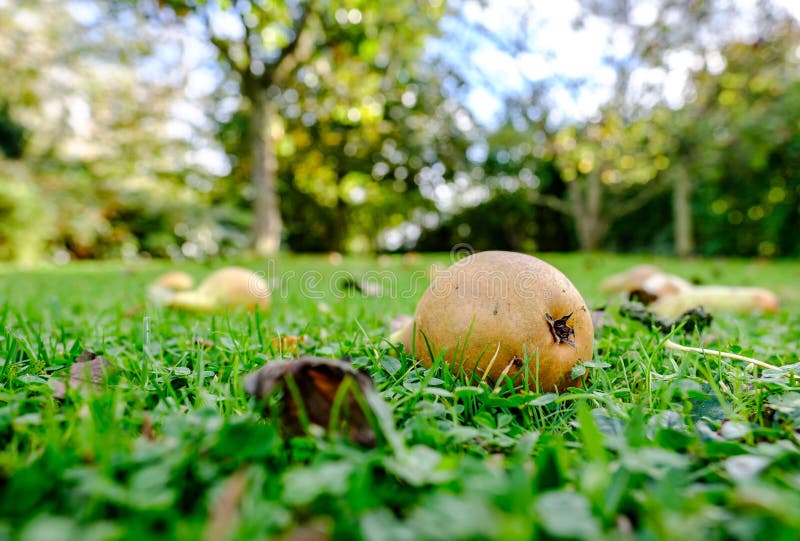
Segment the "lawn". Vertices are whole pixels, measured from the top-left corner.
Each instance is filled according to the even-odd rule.
[[[795,540],[800,538],[800,380],[738,362],[664,350],[665,337],[617,314],[616,300],[607,305],[604,326],[595,332],[595,353],[586,387],[557,395],[516,395],[468,385],[440,367],[430,372],[403,355],[397,360],[385,339],[393,317],[411,313],[427,282],[425,271],[432,262],[448,263],[447,254],[407,261],[346,258],[338,267],[322,257],[284,256],[272,264],[244,262],[250,268],[267,271],[275,289],[271,311],[257,314],[193,315],[167,311],[147,304],[144,287],[169,265],[163,262],[89,263],[29,270],[0,267],[0,491],[0,540],[210,539],[367,539],[371,540],[460,539],[566,539]],[[274,337],[308,335],[299,352],[328,357],[345,357],[369,372],[394,418],[375,448],[362,448],[335,436],[285,437],[243,390],[243,377],[268,362],[282,362]],[[770,317],[721,315],[700,335],[675,334],[674,341],[741,353],[781,366],[800,362],[800,262],[692,261],[647,258],[666,269],[704,282],[768,286],[786,301],[781,313]],[[570,277],[594,310],[607,304],[597,288],[602,277],[643,260],[632,256],[544,255]],[[101,389],[71,388],[62,400],[52,390],[85,348],[106,357],[114,367]],[[343,278],[371,272],[382,281],[385,295],[374,297],[340,290]],[[180,267],[199,277],[209,266],[183,263]]]

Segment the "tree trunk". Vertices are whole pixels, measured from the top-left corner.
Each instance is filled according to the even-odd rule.
[[[602,186],[600,177],[596,174],[590,174],[585,180],[587,185],[585,196],[581,188],[579,179],[574,180],[569,183],[569,187],[572,210],[572,214],[576,228],[580,249],[586,252],[597,250],[601,247],[609,226],[601,215],[602,209]]]
[[[334,214],[335,218],[334,226],[330,232],[330,249],[339,252],[344,252],[346,239],[348,217],[346,204],[342,197],[341,190],[341,182],[337,182],[337,196]],[[342,176],[338,177],[341,181]]]
[[[674,169],[673,206],[674,234],[675,238],[675,248],[676,254],[680,257],[687,257],[693,254],[694,248],[692,229],[691,202],[691,181],[688,172],[685,167],[679,165]]]
[[[253,248],[258,255],[267,256],[275,254],[280,249],[282,224],[277,189],[277,160],[275,144],[271,131],[271,122],[274,116],[274,109],[265,91],[258,89],[251,93],[252,113],[251,139],[253,164],[252,171],[252,180],[254,191],[254,209]]]

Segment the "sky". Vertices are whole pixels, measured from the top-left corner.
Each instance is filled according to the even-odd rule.
[[[548,97],[553,105],[552,123],[587,120],[612,96],[615,74],[605,58],[624,59],[632,49],[633,37],[626,29],[612,26],[608,21],[598,18],[585,19],[582,29],[575,29],[574,22],[582,10],[578,0],[459,0],[454,0],[462,6],[464,17],[472,23],[479,21],[488,29],[500,36],[508,35],[511,21],[518,20],[523,12],[529,20],[527,51],[514,55],[501,51],[489,39],[473,39],[468,51],[463,50],[463,22],[454,18],[444,20],[445,39],[433,40],[428,45],[429,52],[442,55],[466,66],[470,89],[462,98],[479,123],[492,128],[502,116],[504,96],[522,93],[529,83],[547,81],[550,86]],[[174,129],[178,134],[189,129],[187,118],[196,117],[197,111],[191,104],[206,98],[222,82],[221,75],[214,65],[215,50],[203,40],[201,27],[197,25],[193,30],[195,36],[181,36],[182,51],[166,44],[157,51],[165,66],[175,61],[171,56],[183,55],[181,61],[188,72],[185,94],[188,102],[176,107]],[[635,71],[631,79],[634,95],[646,107],[661,99],[674,108],[682,106],[690,72],[706,65],[712,70],[724,70],[724,59],[713,50],[702,59],[689,51],[679,51],[671,55],[665,70],[642,68]],[[724,31],[706,37],[707,41],[754,38],[752,21],[759,8],[759,0],[728,0],[742,15],[725,26]],[[633,3],[632,22],[644,26],[651,24],[658,16],[659,0],[639,0]],[[97,4],[88,0],[70,0],[69,9],[78,21],[91,22],[100,16]],[[221,14],[213,21],[216,33],[235,36],[240,31],[236,22]],[[773,0],[774,4],[800,21],[800,0]],[[234,112],[239,104],[230,99],[218,113],[223,117]],[[161,77],[156,61],[152,66],[142,66],[146,76]],[[563,81],[584,80],[577,90],[571,90]],[[659,89],[656,93],[645,91],[650,85]],[[1,6],[11,0],[0,0]]]
[[[624,59],[633,48],[633,37],[625,28],[615,27],[604,19],[592,18],[585,20],[582,29],[576,29],[573,24],[581,10],[578,0],[491,0],[486,4],[473,0],[467,0],[463,2],[464,17],[472,23],[479,22],[498,35],[503,36],[514,32],[512,21],[520,20],[520,14],[525,13],[529,20],[528,50],[522,54],[510,55],[494,46],[489,40],[477,40],[476,46],[461,61],[472,68],[472,90],[465,95],[465,102],[479,122],[490,127],[495,126],[503,110],[503,94],[511,95],[522,90],[529,83],[547,80],[551,85],[550,98],[555,106],[553,123],[590,119],[612,95],[616,75],[604,58]],[[721,43],[733,39],[755,39],[753,21],[760,8],[758,0],[729,0],[731,5],[742,15],[734,20],[727,19],[717,32],[702,37],[712,51],[704,59],[688,51],[678,51],[669,57],[666,69],[648,69],[644,67],[635,71],[631,80],[634,94],[643,105],[652,105],[661,98],[671,107],[679,108],[684,102],[688,79],[692,70],[700,69],[704,64],[712,70],[724,70],[724,61],[717,51]],[[660,2],[656,0],[640,0],[634,3],[631,22],[643,26],[652,24],[658,15]],[[775,0],[774,4],[787,15],[800,21],[800,0]],[[445,20],[445,30],[454,36],[463,35],[462,22]],[[571,91],[558,81],[585,80],[577,91]],[[438,51],[452,49],[452,40],[433,45]],[[644,90],[653,84],[660,89],[656,94]]]

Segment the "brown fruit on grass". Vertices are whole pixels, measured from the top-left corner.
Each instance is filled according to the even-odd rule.
[[[268,285],[263,277],[253,271],[239,267],[231,266],[219,269],[208,276],[193,290],[175,292],[166,302],[166,306],[192,311],[204,311],[208,312],[220,310],[241,308],[253,310],[256,306],[264,310],[270,306],[271,297]]]
[[[487,251],[468,256],[438,274],[419,302],[414,319],[415,331],[408,327],[396,333],[396,337],[411,353],[413,341],[414,355],[429,367],[432,361],[430,350],[435,355],[444,350],[444,359],[456,371],[463,369],[466,373],[497,380],[505,374],[522,383],[526,358],[528,365],[528,387],[545,391],[562,390],[581,383],[572,377],[572,369],[576,364],[591,360],[593,348],[593,327],[590,314],[582,297],[567,277],[550,264],[529,255],[499,251]]]

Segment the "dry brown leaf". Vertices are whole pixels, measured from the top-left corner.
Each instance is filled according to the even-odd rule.
[[[298,335],[286,335],[273,338],[271,341],[271,347],[274,352],[292,356],[297,354],[300,345],[309,339],[308,335],[296,336]]]
[[[239,516],[239,509],[247,484],[247,470],[241,469],[227,479],[217,499],[211,507],[203,536],[204,541],[222,541],[231,538]]]
[[[211,349],[215,347],[215,343],[212,341],[199,336],[195,336],[193,340],[193,344],[200,346],[205,349]]]
[[[123,313],[124,317],[129,318],[137,315],[143,312],[147,308],[143,305],[137,305],[126,309]]]
[[[152,421],[149,413],[145,413],[141,429],[141,433],[143,437],[149,441],[155,441],[155,435],[153,429]]]
[[[331,539],[331,533],[332,526],[329,521],[321,518],[317,518],[307,523],[296,527],[280,537],[280,541],[326,541]]]
[[[69,388],[94,389],[98,389],[105,377],[112,367],[111,363],[104,357],[85,349],[70,367]],[[51,385],[53,389],[53,396],[60,399],[64,399],[67,391],[67,386],[61,380],[52,380]]]
[[[361,405],[372,402],[363,398],[369,395],[372,400],[376,395],[372,381],[367,375],[353,368],[347,361],[306,356],[289,361],[272,361],[253,374],[249,375],[245,381],[246,392],[261,399],[270,396],[278,387],[284,390],[279,406],[283,427],[290,435],[301,435],[306,433],[307,424],[326,428],[330,427],[334,405],[343,384],[348,385],[339,398],[341,407],[338,413],[338,423],[351,440],[361,445],[372,446],[376,441],[375,431]]]

